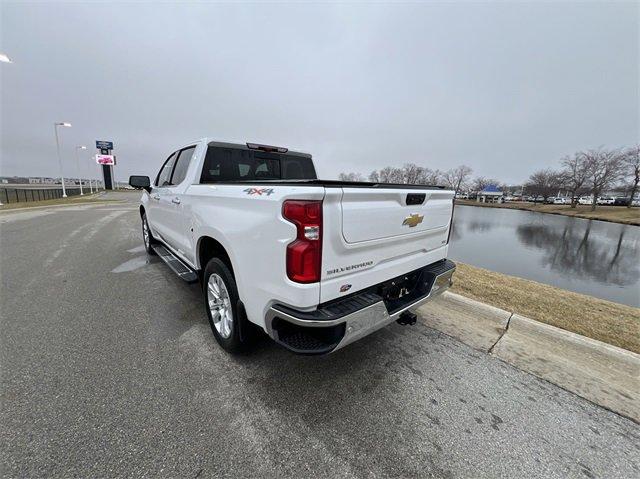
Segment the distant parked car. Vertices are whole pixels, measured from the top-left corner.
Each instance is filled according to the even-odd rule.
[[[599,197],[597,201],[597,204],[600,205],[614,205],[615,201],[616,200],[612,197],[607,196],[605,197]]]
[[[504,202],[511,202],[516,200],[517,199],[513,196],[508,195],[503,198],[504,200]]]
[[[556,197],[549,197],[547,198],[545,203],[548,204],[554,204],[556,199]]]
[[[640,207],[640,198],[635,198],[634,200],[633,198],[631,205],[635,207]]]
[[[469,199],[469,195],[466,193],[457,193],[455,196],[456,199]]]
[[[557,204],[561,205],[570,204],[571,202],[569,198],[563,197],[557,197],[553,200],[553,204]]]
[[[614,198],[614,205],[617,206],[628,206],[630,201],[628,197],[619,196]]]
[[[578,203],[581,205],[588,205],[592,204],[593,200],[593,198],[589,196],[584,196],[579,198]]]

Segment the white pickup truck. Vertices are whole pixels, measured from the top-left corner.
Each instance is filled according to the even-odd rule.
[[[158,254],[182,279],[192,282],[201,281],[208,319],[217,342],[229,352],[247,349],[257,326],[287,349],[300,354],[322,354],[332,352],[396,320],[402,324],[415,324],[415,315],[409,311],[450,287],[456,264],[446,259],[452,218],[454,192],[441,187],[317,180],[311,155],[268,145],[223,143],[202,139],[179,148],[165,160],[153,183],[148,176],[130,176],[129,185],[144,190],[140,210],[145,248],[149,254]]]

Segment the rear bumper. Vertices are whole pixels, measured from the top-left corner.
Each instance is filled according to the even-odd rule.
[[[301,354],[325,354],[339,349],[395,321],[406,311],[417,307],[441,294],[451,286],[455,265],[452,261],[442,260],[398,278],[385,282],[344,298],[326,303],[313,312],[303,312],[281,305],[275,305],[270,308],[265,319],[267,333],[277,342],[291,351]],[[389,299],[388,290],[407,276],[415,278],[415,283],[412,291],[396,299]]]

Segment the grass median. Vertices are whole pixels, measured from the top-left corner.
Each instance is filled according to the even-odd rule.
[[[506,275],[461,263],[459,263],[454,279],[453,292],[536,320],[635,352],[640,354],[640,309],[576,293],[528,280]]]
[[[635,225],[640,225],[640,207],[634,207],[628,208],[624,206],[598,206],[595,211],[591,211],[591,206],[587,205],[577,205],[575,209],[568,205],[561,205],[521,202],[495,203],[479,203],[475,201],[467,200],[456,200],[456,204],[471,206],[495,208],[513,209],[577,217],[585,219],[589,219]]]

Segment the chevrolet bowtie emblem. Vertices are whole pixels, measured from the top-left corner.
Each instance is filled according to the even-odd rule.
[[[411,215],[404,219],[402,225],[406,225],[410,227],[414,227],[421,223],[422,223],[424,217],[423,215],[415,214],[411,214]]]

